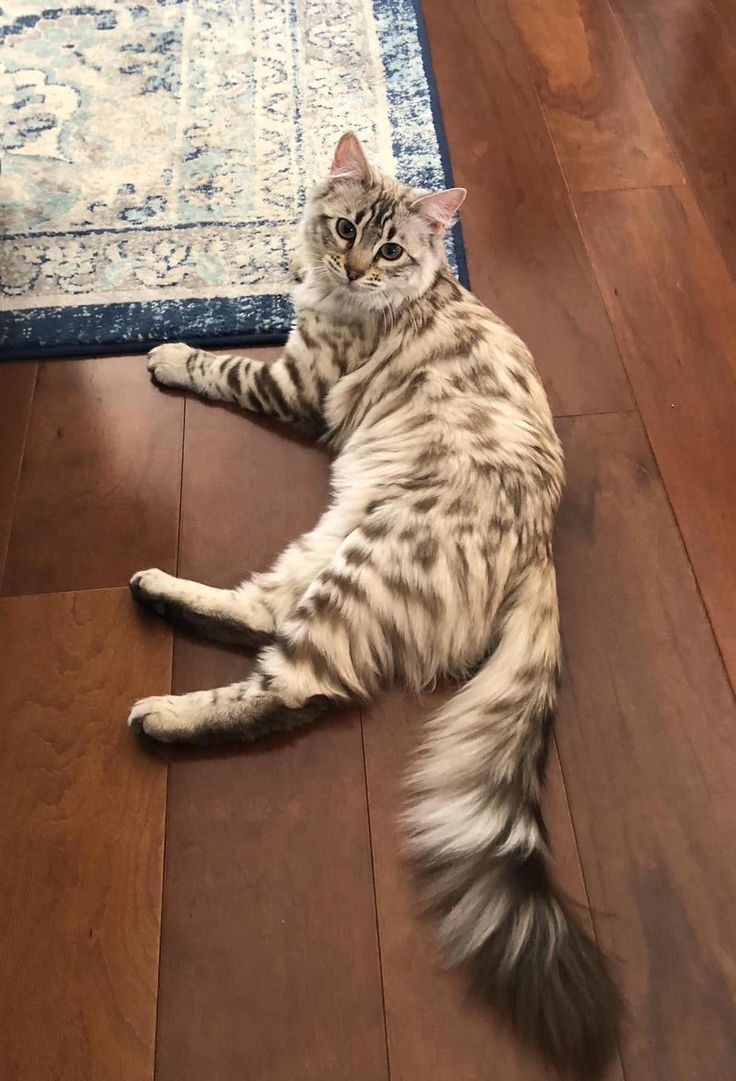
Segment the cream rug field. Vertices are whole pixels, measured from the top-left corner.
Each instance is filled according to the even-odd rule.
[[[306,186],[325,173],[338,136],[353,127],[375,159],[406,182],[430,188],[451,184],[421,16],[411,0],[119,0],[114,3],[68,3],[52,6],[31,0],[10,0],[0,11],[0,101],[3,149],[0,182],[0,349],[5,356],[124,352],[174,338],[213,345],[283,340],[288,329],[287,259]],[[460,233],[449,238],[451,260],[464,278]]]

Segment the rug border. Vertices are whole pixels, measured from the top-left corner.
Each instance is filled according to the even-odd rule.
[[[68,345],[50,346],[24,350],[0,347],[0,363],[15,361],[35,361],[110,357],[134,355],[141,356],[146,355],[156,346],[162,343],[158,337],[137,342],[113,343],[80,344],[78,349]],[[259,348],[284,345],[287,339],[283,332],[275,332],[271,334],[256,334],[208,337],[198,337],[187,333],[187,343],[196,348],[212,350],[223,348]]]
[[[187,298],[183,300],[157,300],[72,307],[52,307],[11,310],[0,313],[0,320],[8,319],[10,323],[23,311],[32,312],[35,321],[62,319],[67,329],[78,323],[89,330],[104,316],[108,322],[115,318],[115,309],[141,308],[139,323],[143,331],[148,318],[161,316],[161,309],[174,312],[184,307],[206,307],[211,315],[212,306],[229,307],[255,300],[271,309],[270,314],[275,315],[279,306],[291,303],[287,294],[267,294],[256,297],[228,298]],[[123,342],[96,342],[92,341],[34,346],[23,343],[0,345],[0,360],[45,359],[124,355],[145,353],[162,340],[160,335]],[[454,179],[442,112],[421,0],[409,0],[415,19],[417,35],[443,174],[446,182],[453,186]],[[200,336],[187,335],[188,343],[201,348],[253,347],[284,344],[289,333],[280,331]],[[465,288],[471,288],[461,222],[457,221],[451,231],[459,281]]]
[[[76,348],[67,341],[45,346],[0,346],[0,360],[139,354],[147,353],[153,346],[181,337],[176,330],[165,331],[167,317],[175,317],[175,323],[182,323],[182,312],[206,305],[212,323],[217,317],[230,327],[243,317],[242,309],[257,303],[264,325],[275,318],[290,320],[293,313],[289,295],[279,293],[231,298],[218,297],[134,302],[114,302],[110,304],[81,306],[75,309],[52,307],[32,309],[35,321],[62,321],[67,327],[77,321],[86,328],[88,334],[105,333],[105,327],[117,317],[125,315],[140,328],[141,336],[137,340],[81,343]],[[281,331],[264,331],[258,333],[236,334],[186,335],[188,342],[198,347],[208,348],[284,344],[288,335]],[[148,331],[153,320],[156,329],[164,333],[153,336]],[[10,311],[0,313],[13,319],[18,313]],[[97,319],[106,321],[102,329],[95,326]],[[138,314],[131,318],[130,309],[138,309]]]

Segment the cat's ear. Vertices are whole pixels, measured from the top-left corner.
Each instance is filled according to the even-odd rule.
[[[447,229],[465,199],[467,192],[465,188],[451,188],[422,197],[414,204],[413,208],[431,227],[435,231],[440,232]]]
[[[342,136],[337,145],[329,176],[334,179],[347,179],[361,181],[369,179],[371,172],[362,147],[354,132],[348,131]]]

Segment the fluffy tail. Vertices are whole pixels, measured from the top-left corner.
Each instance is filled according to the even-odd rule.
[[[499,642],[488,662],[431,722],[411,784],[414,800],[407,817],[410,851],[426,884],[430,906],[439,915],[441,942],[450,961],[468,967],[477,990],[503,1014],[521,1037],[533,1043],[548,1061],[589,1081],[599,1076],[615,1051],[621,1008],[619,995],[596,944],[574,918],[550,879],[545,860],[546,833],[539,805],[559,671],[559,635],[554,568],[546,564],[528,568],[511,588],[498,615]]]

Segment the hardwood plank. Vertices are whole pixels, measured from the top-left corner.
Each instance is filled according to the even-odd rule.
[[[736,274],[736,42],[725,29],[713,6],[696,0],[670,0],[664,5],[658,0],[611,0],[636,59],[650,97],[682,161],[698,200],[735,280]]]
[[[94,1079],[98,1081],[150,1081],[153,1069],[166,781],[166,766],[131,739],[125,720],[132,699],[169,688],[172,638],[165,627],[146,626],[133,607],[126,589],[0,599],[0,744],[0,788],[3,794],[0,841],[3,887],[0,891],[0,918],[3,928],[0,1053],[4,1076],[21,1079]]]
[[[25,441],[28,421],[36,378],[37,364],[27,362],[6,362],[0,365],[0,580],[1,584]]]
[[[532,349],[558,415],[630,408],[630,393],[548,133],[518,33],[502,0],[473,0],[453,5],[441,0],[424,0],[423,6],[456,183],[470,190],[461,215],[472,287],[475,293],[521,334]]]
[[[541,100],[568,186],[578,191],[683,183],[682,169],[656,115],[629,50],[607,0],[510,0],[510,9],[527,47]]]
[[[364,720],[365,749],[391,1077],[392,1081],[445,1081],[449,1078],[482,1081],[492,1077],[512,1081],[544,1081],[559,1076],[544,1067],[528,1049],[521,1046],[489,1013],[468,1000],[466,986],[459,974],[444,972],[434,944],[431,924],[419,917],[410,875],[399,855],[400,832],[396,822],[403,803],[401,781],[418,736],[418,724],[446,699],[448,690],[416,698],[396,692],[372,706]],[[578,857],[556,752],[552,753],[544,808],[555,852],[557,877],[568,894],[587,911]],[[610,1080],[623,1078],[619,1063],[609,1073]]]
[[[290,739],[275,740],[247,750],[176,754],[170,780],[156,1081],[241,1081],[245,1077],[266,1081],[378,1081],[388,1078],[359,715],[352,711]],[[327,498],[327,461],[324,455],[227,409],[188,401],[187,414],[180,573],[216,583],[235,583],[250,570],[266,567],[287,542],[314,523]],[[181,638],[176,647],[175,685],[178,692],[242,679],[249,662],[239,653]]]
[[[736,559],[736,425],[736,290],[689,191],[662,189],[579,196],[580,214],[637,400],[733,684],[736,688]]]
[[[40,364],[32,409],[3,586],[5,595],[123,585],[139,567],[157,565],[172,572],[175,564],[178,517],[183,410],[183,399],[160,391],[151,385],[143,357],[51,361]]]
[[[731,36],[731,41],[736,40],[736,0],[711,0],[714,6]]]
[[[216,586],[233,586],[255,571],[266,571],[288,542],[314,525],[329,499],[329,463],[325,452],[296,433],[225,406],[191,398],[187,402],[179,566],[182,576],[201,575],[201,580]],[[277,349],[253,349],[248,355],[269,359],[279,354]]]
[[[684,550],[639,419],[632,415],[568,419],[560,424],[567,455],[568,486],[559,523],[557,549],[564,640],[567,659],[557,737],[583,868],[593,911],[611,913],[606,920],[595,919],[599,939],[619,962],[629,1008],[628,1033],[621,1052],[627,1081],[719,1081],[736,1075],[736,922],[733,901],[736,891],[736,842],[732,825],[736,811],[736,707]]]

